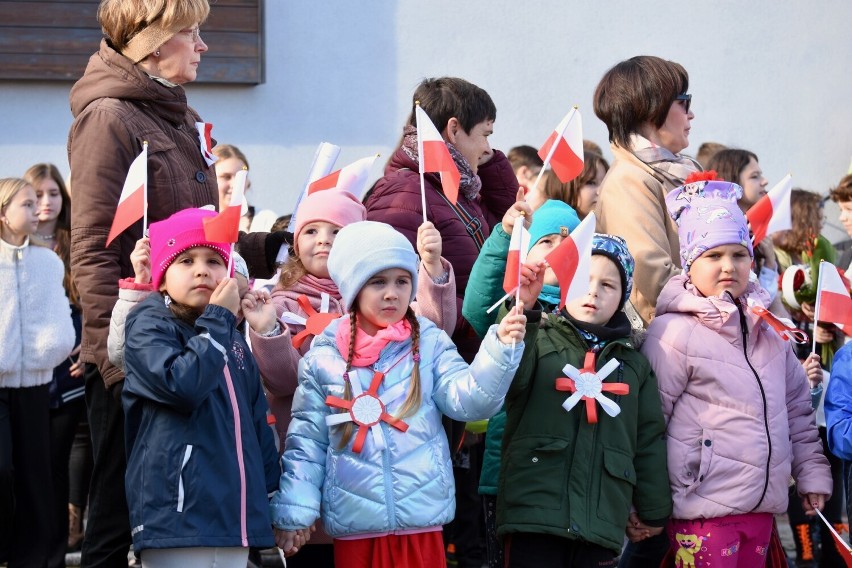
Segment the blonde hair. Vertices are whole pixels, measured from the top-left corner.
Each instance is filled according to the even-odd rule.
[[[212,149],[212,153],[221,160],[225,160],[231,158],[236,158],[243,162],[246,168],[249,168],[249,163],[244,153],[236,146],[229,144],[218,144]]]
[[[179,29],[197,23],[201,24],[207,19],[210,9],[208,0],[101,0],[97,13],[97,19],[113,48],[120,52],[124,51],[131,39],[144,29],[154,26],[167,30]]]
[[[394,417],[398,419],[402,419],[415,414],[420,407],[422,398],[419,364],[420,357],[419,344],[420,334],[419,323],[413,311],[409,305],[404,317],[411,327],[412,353],[414,364],[411,375],[410,384],[406,397],[399,411]],[[350,334],[349,348],[346,360],[346,374],[344,378],[344,400],[352,400],[352,391],[348,377],[351,370],[355,347],[357,307],[353,307],[349,314]],[[343,449],[349,442],[354,434],[355,428],[353,422],[346,422],[341,425],[342,431],[342,438],[338,449]]]
[[[65,269],[63,284],[69,299],[74,305],[79,306],[79,294],[71,277],[70,262],[71,228],[70,194],[61,174],[56,166],[50,163],[37,163],[26,170],[23,179],[29,183],[35,190],[42,181],[49,179],[53,180],[59,188],[62,202],[56,224],[54,250],[63,262]]]
[[[11,201],[19,191],[27,187],[32,187],[30,183],[23,179],[19,178],[4,178],[0,180],[0,216],[4,216],[7,208]],[[5,223],[0,222],[0,237],[2,237]]]

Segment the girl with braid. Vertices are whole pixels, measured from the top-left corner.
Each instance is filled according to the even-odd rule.
[[[339,568],[408,566],[438,567],[446,565],[441,530],[455,515],[455,494],[449,445],[441,423],[443,414],[462,422],[490,418],[501,406],[522,354],[526,320],[520,305],[489,330],[473,363],[466,365],[447,334],[410,308],[418,282],[418,258],[407,239],[387,224],[366,221],[350,224],[340,230],[327,262],[329,274],[338,287],[346,315],[332,322],[315,340],[299,365],[299,381],[282,459],[283,471],[278,492],[270,505],[278,545],[289,551],[299,533],[321,518],[326,532],[334,538],[335,565]]]

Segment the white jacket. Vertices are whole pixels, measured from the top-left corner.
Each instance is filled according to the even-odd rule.
[[[0,388],[17,388],[38,386],[48,383],[52,380],[54,368],[69,356],[74,347],[75,331],[72,323],[70,306],[63,287],[64,269],[63,263],[53,251],[47,248],[29,245],[28,239],[21,247],[14,246],[0,239],[0,348]]]

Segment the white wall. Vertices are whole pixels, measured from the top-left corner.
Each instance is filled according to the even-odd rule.
[[[414,87],[425,76],[458,75],[474,82],[489,91],[499,110],[492,144],[502,150],[518,144],[539,145],[571,105],[578,104],[584,117],[585,137],[605,145],[607,131],[591,110],[593,89],[604,72],[616,62],[638,54],[653,54],[679,62],[688,70],[695,114],[688,153],[710,139],[755,151],[771,184],[790,171],[796,185],[824,193],[847,172],[852,154],[852,40],[848,32],[852,2],[837,0],[809,3],[789,0],[609,1],[430,0],[426,3],[386,0],[266,0],[266,83],[255,87],[188,86],[189,101],[214,127],[214,138],[240,146],[250,158],[253,184],[249,201],[281,213],[290,212],[318,143],[325,140],[343,146],[338,165],[381,151],[375,174],[398,141]],[[19,175],[33,161],[53,161],[67,174],[65,142],[71,119],[67,98],[71,83],[0,82],[0,177]]]

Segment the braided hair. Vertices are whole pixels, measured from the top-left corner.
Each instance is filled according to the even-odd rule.
[[[411,376],[411,382],[408,392],[399,412],[395,416],[395,418],[404,418],[415,414],[421,405],[422,393],[419,367],[420,353],[419,345],[420,335],[419,323],[413,310],[409,306],[404,317],[411,327],[412,353],[414,360],[414,365]],[[349,373],[352,368],[352,362],[354,357],[355,343],[357,328],[356,320],[357,312],[354,306],[349,312],[350,324],[350,338],[346,361],[346,368],[344,378],[344,391],[343,400],[352,400],[352,391],[349,379]],[[343,449],[349,442],[354,434],[355,428],[354,423],[350,421],[340,425],[342,432],[341,442],[337,449]]]

